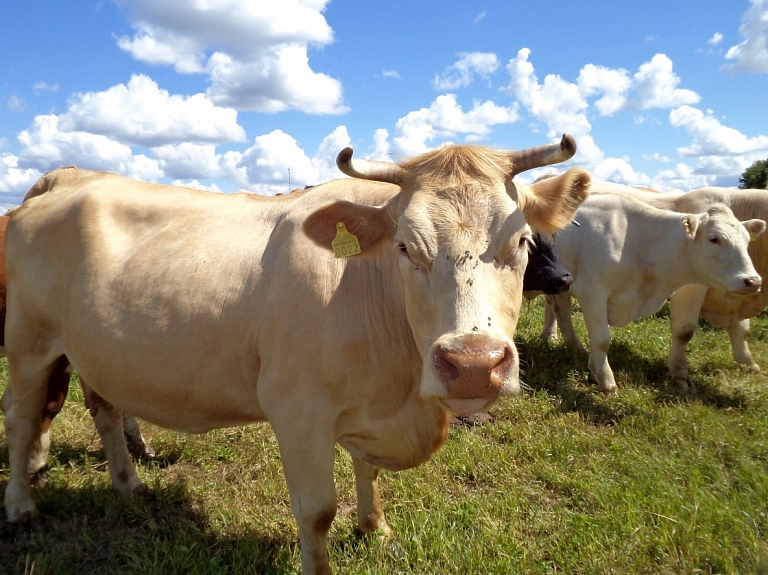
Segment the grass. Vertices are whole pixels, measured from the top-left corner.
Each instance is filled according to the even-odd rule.
[[[704,324],[689,347],[694,389],[686,392],[667,384],[666,365],[670,330],[665,312],[614,331],[609,357],[621,391],[605,398],[587,381],[586,356],[538,339],[543,315],[541,297],[523,312],[517,336],[525,380],[531,389],[521,397],[501,402],[491,410],[494,421],[483,426],[455,428],[443,449],[427,464],[399,474],[384,472],[380,480],[385,511],[396,536],[389,544],[356,535],[354,480],[349,455],[338,449],[336,474],[339,510],[330,535],[331,561],[336,573],[521,574],[768,574],[768,388],[765,375],[749,373],[733,365],[727,335]],[[145,424],[143,428],[159,457],[137,467],[151,494],[145,498],[123,497],[112,490],[100,446],[76,385],[72,385],[71,396],[53,428],[51,462],[47,483],[33,489],[41,517],[29,526],[10,526],[0,511],[0,574],[142,574],[295,573],[299,567],[298,541],[274,435],[265,423],[217,431],[200,436],[176,434]],[[750,346],[758,362],[768,369],[768,316],[754,319]],[[0,490],[8,480],[7,447],[0,437]],[[0,372],[0,388],[4,388],[7,375]]]

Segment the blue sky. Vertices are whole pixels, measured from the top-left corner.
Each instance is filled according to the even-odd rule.
[[[245,189],[268,194],[287,191],[289,169],[293,188],[340,177],[333,160],[340,149],[351,144],[360,157],[400,160],[450,142],[473,142],[507,150],[555,141],[566,130],[576,137],[580,152],[567,165],[585,166],[598,178],[668,190],[688,190],[705,185],[736,185],[739,174],[755,160],[768,158],[768,0],[680,0],[673,2],[624,3],[613,0],[502,2],[367,0],[81,0],[76,3],[47,0],[2,0],[0,14],[0,205],[14,205],[43,172],[62,165],[118,172],[135,178],[226,191]]]

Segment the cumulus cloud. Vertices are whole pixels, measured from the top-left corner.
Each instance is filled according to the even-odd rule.
[[[387,155],[391,152],[396,160],[426,152],[430,149],[427,143],[439,139],[455,137],[461,135],[468,141],[478,141],[488,136],[493,126],[516,122],[519,118],[517,104],[506,107],[499,106],[491,101],[474,102],[471,110],[465,112],[452,93],[437,97],[430,107],[411,112],[397,121],[390,151],[389,143],[385,147],[381,139],[385,132],[378,132],[379,140],[376,145],[379,150],[386,149]]]
[[[12,205],[18,205],[26,190],[30,188],[43,173],[33,168],[24,169],[19,167],[18,157],[10,153],[0,154],[0,200],[6,208]],[[4,205],[9,202],[8,206]]]
[[[670,58],[663,54],[656,54],[650,61],[641,65],[638,71],[633,77],[632,88],[635,93],[635,98],[629,102],[629,107],[642,109],[659,108],[669,108],[687,104],[699,103],[700,96],[691,90],[677,88],[681,80],[673,71],[673,64]]]
[[[433,87],[437,90],[452,90],[468,86],[473,82],[475,74],[485,79],[495,72],[499,65],[498,57],[493,53],[472,52],[459,54],[459,60],[444,70],[442,74],[436,75],[433,81]]]
[[[631,80],[627,71],[623,69],[612,69],[587,63],[580,72],[577,81],[580,93],[584,96],[601,95],[594,103],[595,108],[602,116],[609,116],[621,110],[625,105],[628,91],[631,85]]]
[[[768,0],[751,0],[751,5],[742,17],[742,24],[739,31],[744,40],[727,51],[725,58],[734,62],[724,65],[722,69],[732,72],[768,73]]]
[[[284,0],[280,2],[251,2],[247,0],[229,0],[191,4],[183,0],[120,0],[130,11],[135,34],[118,38],[118,46],[136,59],[149,64],[173,66],[179,73],[208,74],[212,83],[207,94],[214,103],[239,109],[272,112],[293,109],[312,114],[339,114],[348,111],[342,100],[342,89],[339,81],[309,68],[308,47],[322,47],[333,41],[333,32],[322,14],[328,0]]]
[[[119,84],[104,91],[77,94],[71,98],[67,112],[60,116],[61,130],[70,132],[81,131],[110,137],[132,145],[156,146],[183,141],[212,142],[241,142],[246,140],[245,131],[237,124],[237,113],[234,109],[218,107],[202,94],[190,96],[171,95],[166,90],[160,89],[155,81],[145,75],[133,75],[127,84]]]
[[[689,134],[693,135],[693,142],[689,146],[678,148],[678,153],[684,156],[734,156],[755,153],[763,153],[768,152],[768,136],[747,137],[735,129],[723,125],[710,114],[690,106],[685,105],[671,111],[669,119],[672,126],[685,129]]]

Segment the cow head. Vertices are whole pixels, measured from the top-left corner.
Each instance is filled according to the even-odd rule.
[[[739,222],[730,209],[725,204],[713,204],[704,214],[685,214],[682,219],[683,228],[688,237],[690,244],[688,252],[703,283],[736,293],[747,294],[757,293],[761,289],[762,280],[755,269],[747,252],[748,242],[764,232],[767,224],[762,220],[756,219]]]
[[[538,232],[533,233],[533,243],[528,258],[528,264],[525,271],[523,290],[526,298],[531,299],[539,294],[554,295],[564,292],[568,289],[573,280],[572,274],[568,271],[560,260],[555,251],[552,239],[545,234]]]
[[[563,136],[562,143],[509,153],[472,146],[448,146],[400,164],[354,160],[349,147],[340,153],[337,162],[342,172],[354,177],[398,184],[402,189],[389,203],[377,207],[337,201],[309,215],[303,227],[308,236],[320,245],[328,246],[332,232],[339,221],[358,239],[363,256],[379,244],[388,243],[396,253],[408,322],[422,360],[421,396],[436,398],[457,414],[466,415],[486,408],[501,395],[519,393],[519,362],[513,338],[521,305],[523,279],[533,235],[531,226],[550,233],[570,222],[577,207],[588,195],[590,176],[582,170],[571,170],[570,176],[538,189],[516,184],[512,179],[518,172],[570,159],[576,150],[571,136]]]

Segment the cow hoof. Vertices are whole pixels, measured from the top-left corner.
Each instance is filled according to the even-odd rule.
[[[687,390],[691,387],[688,378],[688,377],[683,376],[676,376],[672,378],[673,383],[677,386],[678,389],[683,390]]]
[[[17,508],[7,508],[7,519],[9,523],[21,524],[28,523],[37,517],[38,513],[33,502],[32,503],[22,505]]]

